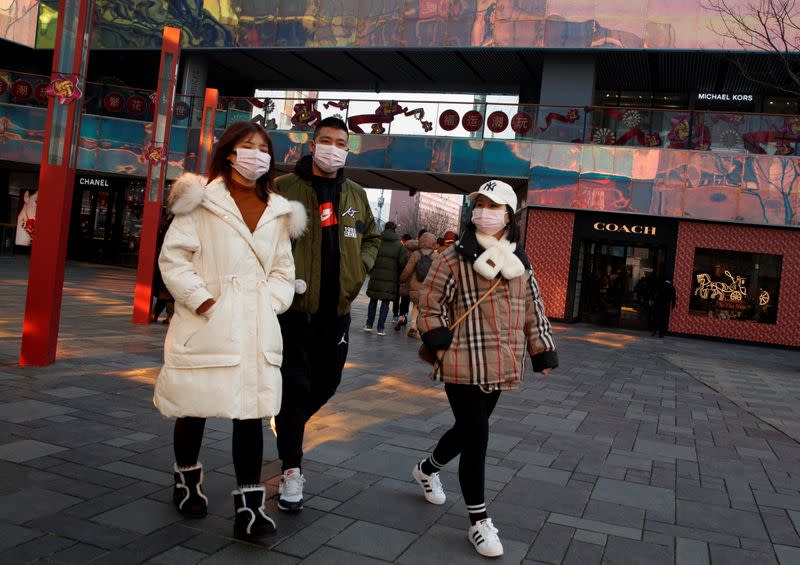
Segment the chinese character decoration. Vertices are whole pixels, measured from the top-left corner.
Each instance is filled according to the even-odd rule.
[[[305,99],[302,103],[295,104],[293,108],[294,114],[291,119],[292,129],[301,130],[311,130],[322,118],[321,114],[316,107],[317,99]]]
[[[52,79],[46,91],[47,95],[57,97],[58,104],[67,104],[82,97],[83,93],[78,86],[79,78],[76,74],[65,76],[61,74],[55,74]]]
[[[428,132],[432,130],[432,122],[424,120],[424,109],[420,108],[413,110],[409,110],[395,101],[380,101],[378,107],[373,114],[366,114],[353,116],[348,119],[348,126],[353,132],[361,134],[365,133],[361,126],[367,124],[371,124],[371,133],[376,134],[383,134],[387,130],[382,126],[393,122],[396,116],[401,115],[412,117],[420,121],[424,131]]]
[[[472,133],[478,131],[481,127],[483,123],[483,115],[476,110],[470,110],[463,115],[462,122],[462,127],[467,131]]]
[[[489,115],[487,122],[487,126],[490,131],[494,133],[501,133],[508,127],[509,121],[508,117],[506,113],[501,111],[496,111]]]
[[[144,150],[143,155],[145,159],[155,165],[165,160],[166,158],[166,149],[162,146],[157,146],[153,143],[150,143]]]
[[[511,120],[511,127],[514,132],[518,134],[524,134],[531,130],[533,126],[533,117],[528,113],[520,110]]]
[[[122,110],[125,104],[125,99],[123,95],[117,92],[112,92],[105,95],[103,99],[103,105],[106,110],[110,112],[114,113],[118,112]]]
[[[458,127],[460,121],[460,117],[457,111],[449,109],[441,113],[439,119],[439,126],[445,131],[451,131]]]
[[[695,277],[699,285],[695,290],[694,295],[698,295],[704,299],[717,299],[720,301],[729,300],[740,303],[747,294],[746,285],[746,280],[740,276],[733,276],[727,269],[724,274],[732,281],[729,283],[712,281],[710,275],[706,273],[699,274]]]
[[[18,102],[30,99],[33,95],[33,88],[30,82],[22,79],[18,79],[12,83],[11,92],[14,99]]]

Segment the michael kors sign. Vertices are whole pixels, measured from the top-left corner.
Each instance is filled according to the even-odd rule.
[[[640,235],[647,235],[656,236],[656,226],[629,225],[603,222],[597,222],[593,224],[594,230],[598,231],[609,232],[630,233]]]

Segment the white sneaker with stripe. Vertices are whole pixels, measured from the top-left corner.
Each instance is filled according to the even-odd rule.
[[[478,553],[485,557],[497,557],[502,556],[504,551],[498,535],[498,530],[493,525],[491,518],[486,518],[478,522],[468,529],[468,538]]]
[[[423,489],[425,498],[430,504],[441,505],[446,502],[446,496],[438,472],[427,475],[422,471],[420,464],[417,464],[412,471],[412,476],[415,480]]]

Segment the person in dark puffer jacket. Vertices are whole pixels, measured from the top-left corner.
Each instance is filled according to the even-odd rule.
[[[396,224],[390,221],[386,223],[382,236],[382,240],[368,286],[367,294],[370,298],[367,321],[364,330],[371,332],[375,319],[378,301],[382,302],[378,319],[377,334],[381,336],[385,335],[385,324],[389,309],[390,302],[396,299],[399,287],[399,276],[405,253],[396,230]]]

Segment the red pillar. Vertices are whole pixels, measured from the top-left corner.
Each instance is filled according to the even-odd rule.
[[[134,307],[133,322],[137,324],[148,324],[152,303],[152,284],[156,258],[158,233],[160,225],[164,183],[166,174],[172,111],[180,52],[181,32],[176,28],[164,27],[156,106],[154,113],[152,146],[146,151],[149,161],[148,174],[138,261],[138,266],[134,299]]]
[[[66,253],[79,135],[86,67],[90,45],[94,0],[59,0],[59,12],[51,78],[51,93],[48,103],[46,130],[39,175],[39,192],[35,233],[35,240],[32,245],[20,360],[21,365],[46,366],[55,361],[60,320]]]
[[[216,110],[218,99],[218,90],[206,88],[203,109],[200,140],[198,152],[197,167],[197,173],[203,175],[207,174],[208,165],[213,145]]]

